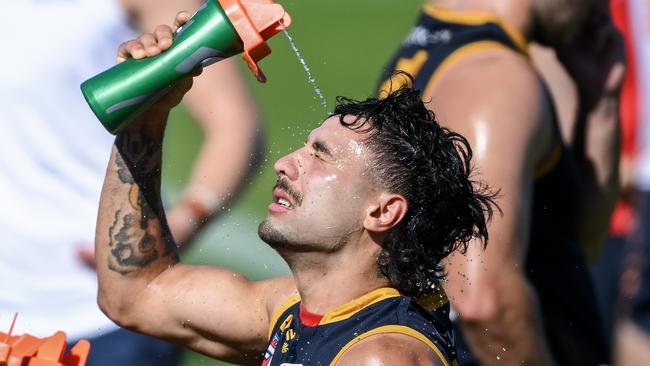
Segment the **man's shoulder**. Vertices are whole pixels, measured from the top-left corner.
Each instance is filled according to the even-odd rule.
[[[442,75],[438,84],[433,90],[451,93],[456,91],[476,95],[470,92],[474,90],[484,97],[507,95],[522,97],[533,96],[538,96],[543,89],[539,74],[529,59],[518,53],[505,49],[495,49],[482,52],[469,56],[450,68]]]
[[[364,339],[357,343],[344,353],[337,363],[338,366],[355,365],[361,366],[381,364],[400,365],[429,365],[434,366],[443,365],[447,365],[439,351],[435,347],[432,347],[421,340],[409,335],[395,332],[397,333],[387,333],[374,335]]]
[[[519,54],[506,50],[491,50],[482,54],[477,54],[469,57],[448,70],[424,98],[431,101],[430,105],[444,124],[451,122],[449,128],[464,130],[463,122],[475,127],[478,118],[485,123],[484,128],[512,129],[513,133],[527,135],[541,131],[551,121],[550,102],[544,86],[538,73],[528,59]]]
[[[448,365],[447,357],[453,357],[453,339],[447,339],[445,335],[451,330],[451,323],[447,324],[442,318],[435,318],[435,314],[441,313],[448,321],[447,308],[445,304],[438,304],[428,310],[416,304],[414,299],[406,296],[399,296],[384,301],[382,306],[373,305],[374,311],[368,307],[368,316],[378,312],[384,314],[384,322],[380,322],[362,332],[353,341],[348,343],[339,353],[340,357],[336,364],[341,366],[350,365],[374,365],[378,364],[393,365]]]

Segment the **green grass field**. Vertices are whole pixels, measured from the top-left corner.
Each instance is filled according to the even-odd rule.
[[[238,270],[253,279],[261,279],[288,272],[286,266],[256,235],[257,225],[265,216],[271,190],[276,178],[272,169],[273,162],[279,157],[302,144],[308,132],[320,123],[328,114],[308,82],[304,71],[285,37],[279,34],[269,42],[274,53],[260,63],[269,80],[266,84],[258,84],[242,63],[243,72],[249,74],[248,79],[262,113],[266,135],[266,155],[264,163],[235,205],[205,230],[184,259],[194,263],[224,265]],[[339,94],[360,99],[372,95],[382,69],[415,20],[421,0],[329,0],[325,1],[285,0],[279,1],[292,16],[293,24],[289,30],[331,108]],[[192,161],[197,152],[201,131],[181,107],[174,111],[167,136],[164,166],[164,190],[167,201],[173,202],[186,184]],[[187,351],[184,366],[224,364]]]

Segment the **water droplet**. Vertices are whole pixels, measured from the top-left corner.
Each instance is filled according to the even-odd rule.
[[[330,182],[336,180],[337,176],[335,174],[331,174],[333,175],[330,175],[326,177],[325,176],[325,181]]]

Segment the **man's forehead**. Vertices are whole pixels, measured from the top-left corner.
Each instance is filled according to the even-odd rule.
[[[358,158],[361,157],[363,150],[363,141],[366,137],[366,133],[357,129],[341,124],[340,116],[336,115],[325,120],[321,125],[310,132],[307,141],[308,144],[312,144],[317,143],[324,146],[334,155],[338,155],[343,152],[351,153]],[[355,116],[346,116],[344,122],[355,122]]]
[[[356,121],[357,117],[350,115],[346,115],[343,120],[343,122],[356,124],[352,126],[346,126],[341,123],[340,115],[333,115],[322,122],[321,125],[310,132],[308,138],[310,139],[322,135],[333,134],[353,138],[360,141],[364,136],[364,131],[354,128],[358,122],[359,125],[363,123],[363,119]]]

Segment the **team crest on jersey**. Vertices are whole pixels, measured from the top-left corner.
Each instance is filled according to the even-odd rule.
[[[282,322],[278,330],[274,334],[268,347],[265,353],[264,359],[261,366],[266,366],[270,365],[274,354],[279,344],[281,339],[281,335],[287,332],[289,338],[286,339],[291,340],[295,338],[295,333],[292,329],[288,329],[293,319],[293,315],[289,314]],[[288,349],[288,343],[285,341],[283,344],[281,349],[282,353],[286,353]],[[290,365],[288,364],[282,364],[285,365]]]

